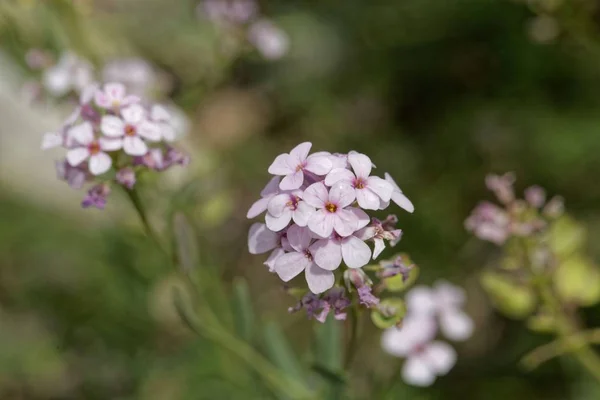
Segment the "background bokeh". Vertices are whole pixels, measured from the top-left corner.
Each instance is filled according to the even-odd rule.
[[[465,287],[469,298],[467,310],[476,321],[476,334],[460,346],[458,366],[428,389],[405,386],[396,374],[400,361],[380,351],[379,333],[365,318],[358,353],[341,398],[372,399],[600,399],[600,390],[569,360],[553,360],[532,373],[518,367],[520,356],[550,338],[529,333],[522,323],[499,316],[491,308],[479,286],[478,273],[496,257],[495,249],[464,232],[463,221],[479,199],[489,197],[482,180],[488,172],[516,171],[519,191],[534,182],[566,198],[567,209],[586,225],[591,235],[590,253],[598,260],[600,250],[594,244],[600,233],[600,7],[597,2],[581,0],[367,0],[262,1],[259,8],[287,37],[289,47],[281,58],[270,59],[198,13],[196,0],[1,0],[0,5],[0,399],[216,399],[275,398],[249,367],[210,341],[195,336],[183,325],[172,304],[171,289],[181,283],[165,258],[144,235],[132,208],[116,190],[105,211],[80,209],[80,193],[55,179],[52,160],[60,154],[39,151],[42,134],[57,127],[72,107],[67,101],[45,97],[32,100],[24,85],[40,75],[27,66],[24,55],[33,47],[58,55],[70,49],[99,67],[112,59],[142,57],[159,73],[152,96],[176,106],[187,116],[187,134],[179,145],[192,155],[192,163],[144,186],[154,225],[166,232],[173,209],[185,210],[196,226],[200,275],[219,284],[211,304],[225,322],[235,315],[235,287],[246,281],[254,313],[250,344],[261,353],[268,353],[274,336],[285,337],[293,353],[306,362],[340,350],[334,340],[325,350],[314,343],[324,329],[300,315],[286,313],[295,301],[282,291],[277,277],[267,273],[261,258],[247,253],[248,209],[268,179],[267,168],[275,156],[308,139],[316,150],[345,152],[352,149],[369,154],[380,171],[389,171],[416,206],[415,214],[398,213],[404,236],[397,249],[408,253],[420,267],[422,284],[443,278]],[[582,316],[590,326],[600,326],[600,310],[595,306]]]

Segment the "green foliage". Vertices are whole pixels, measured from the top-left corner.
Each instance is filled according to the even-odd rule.
[[[508,276],[490,271],[486,271],[481,276],[480,280],[481,284],[491,298],[493,305],[503,313],[510,317],[517,319],[522,319],[530,315],[535,309],[537,301],[532,289],[525,285],[516,283]]]
[[[584,306],[590,306],[596,304],[600,299],[600,269],[592,261],[585,257],[580,255],[574,255],[561,262],[557,268],[553,276],[554,286],[558,295],[566,302]]]
[[[393,298],[387,298],[382,300],[379,305],[371,310],[371,319],[377,328],[386,329],[396,325],[400,326],[402,320],[406,312],[406,307],[404,303],[401,299]]]

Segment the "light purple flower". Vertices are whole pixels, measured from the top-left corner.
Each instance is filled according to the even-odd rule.
[[[391,176],[391,175],[386,172],[384,175],[386,181],[392,185],[394,189],[391,196],[391,200],[399,206],[405,210],[410,213],[414,212],[414,206],[410,200],[403,194],[403,192]],[[387,204],[382,205],[382,209],[386,208]]]
[[[465,221],[465,228],[475,234],[478,238],[492,242],[498,245],[502,245],[507,240],[510,235],[511,231],[510,225],[511,221],[505,210],[490,202],[485,201],[480,203],[472,212],[470,216]]]
[[[285,228],[293,220],[296,225],[303,227],[307,225],[309,217],[315,212],[315,209],[302,200],[302,191],[297,190],[290,192],[276,195],[268,202],[268,212],[265,218],[266,224],[268,228],[274,231],[279,231]]]
[[[275,264],[275,271],[284,282],[289,281],[304,271],[306,280],[309,288],[312,293],[318,294],[327,290],[333,286],[335,281],[334,274],[330,271],[321,268],[315,263],[311,247],[312,238],[308,229],[292,225],[287,231],[287,240],[294,251],[281,255],[277,260]]]
[[[82,207],[85,208],[94,207],[100,209],[104,209],[107,201],[107,198],[110,193],[110,188],[107,184],[103,183],[95,186],[90,189],[85,197],[82,202]]]
[[[439,281],[431,288],[421,285],[416,286],[407,292],[405,299],[407,308],[407,315],[418,317],[438,317],[442,333],[451,340],[462,341],[468,339],[473,333],[474,327],[474,323],[470,316],[461,309],[465,302],[465,293],[463,289],[444,281]]]
[[[211,21],[218,23],[228,23],[241,24],[246,22],[256,15],[258,6],[254,0],[204,0],[198,7],[198,11],[199,13],[203,12]]]
[[[546,205],[543,210],[543,213],[547,216],[551,218],[557,218],[561,216],[564,212],[564,199],[560,196],[554,196]]]
[[[135,172],[131,167],[126,167],[119,170],[116,175],[116,181],[128,189],[132,190],[136,182],[136,177]]]
[[[273,197],[279,193],[279,189],[280,177],[277,176],[272,178],[269,182],[261,192],[261,199],[257,200],[250,208],[247,213],[247,218],[251,219],[261,214],[267,210],[269,202]]]
[[[103,88],[103,90],[97,90],[94,95],[94,98],[96,105],[102,108],[112,110],[117,110],[122,107],[126,107],[131,105],[140,101],[139,97],[132,95],[127,95],[125,86],[120,83],[106,83]]]
[[[76,189],[81,189],[83,185],[88,179],[89,175],[88,171],[80,166],[74,167],[69,164],[66,160],[55,161],[55,167],[58,179],[66,181],[71,188]]]
[[[267,171],[273,175],[284,176],[280,184],[280,189],[285,190],[295,190],[301,187],[304,181],[306,172],[321,176],[325,175],[332,169],[332,163],[328,156],[317,155],[307,156],[312,146],[311,142],[304,142],[292,149],[289,154],[285,154],[278,155]]]
[[[151,110],[150,115],[150,120],[158,126],[163,140],[169,142],[174,141],[176,136],[174,127],[171,122],[171,114],[162,106],[158,105],[154,105]]]
[[[71,166],[77,166],[89,158],[89,170],[92,175],[99,175],[104,173],[109,170],[112,164],[112,158],[105,152],[117,150],[121,148],[121,142],[105,138],[95,139],[92,126],[88,121],[73,127],[68,132],[78,144],[67,152],[66,159]]]
[[[351,301],[346,297],[344,288],[332,288],[322,296],[321,303],[322,309],[321,313],[315,316],[316,320],[322,323],[326,321],[327,317],[332,310],[334,311],[334,319],[339,320],[345,320],[347,316],[346,309],[351,305]]]
[[[125,153],[134,156],[142,156],[148,152],[148,148],[143,139],[150,141],[159,141],[161,137],[160,129],[153,123],[146,119],[146,113],[142,106],[138,104],[133,104],[121,110],[122,119],[113,115],[106,115],[102,118],[101,125],[102,132],[108,137],[122,141],[122,146]]]
[[[342,182],[337,183],[331,187],[328,191],[326,186],[321,182],[317,182],[308,187],[303,194],[303,200],[309,205],[318,209],[312,214],[308,221],[308,226],[312,232],[323,238],[329,237],[334,230],[338,234],[343,237],[349,236],[357,230],[359,225],[359,220],[355,213],[345,208],[351,204],[355,198],[355,191],[349,184]]]
[[[382,349],[393,356],[406,358],[401,373],[403,379],[406,383],[416,386],[431,386],[437,377],[447,374],[452,368],[456,362],[457,355],[454,349],[446,343],[441,341],[432,341],[436,332],[435,322],[428,318],[404,318],[402,328],[391,328],[383,332],[381,340]]]
[[[343,260],[346,265],[350,268],[359,268],[365,265],[369,262],[371,255],[371,251],[368,245],[358,237],[354,235],[342,237],[333,232],[330,238],[317,240],[311,248],[313,252],[315,263],[321,268],[329,270],[334,270],[338,268]],[[369,217],[361,210],[357,208],[349,208],[348,210],[354,213],[359,222],[358,228],[363,227],[369,221]]]
[[[63,96],[71,91],[80,91],[92,82],[93,78],[93,67],[88,61],[70,52],[64,52],[61,56],[58,62],[53,66],[44,70],[42,77],[43,85],[50,94],[57,97]]]
[[[288,36],[283,30],[267,19],[262,19],[253,23],[248,30],[248,39],[263,56],[265,58],[269,60],[276,60],[281,58],[288,52],[290,44]]]
[[[384,222],[382,222],[374,217],[371,225],[358,232],[356,236],[357,236],[363,240],[373,239],[374,243],[373,259],[376,259],[385,248],[385,240],[389,240],[391,247],[395,246],[402,236],[402,231],[399,229],[394,229],[394,226],[397,221],[397,216],[389,215]]]
[[[371,290],[371,287],[367,285],[363,285],[357,289],[358,294],[360,303],[365,306],[369,308],[374,307],[378,305],[380,301],[380,299],[374,295]]]
[[[539,186],[535,185],[530,187],[525,190],[525,198],[530,205],[536,208],[540,208],[544,205],[546,198],[546,193],[544,189]]]
[[[285,251],[295,251],[289,244],[286,231],[274,232],[268,229],[265,224],[256,223],[251,226],[248,238],[248,246],[250,254],[261,254],[272,250],[271,254],[264,264],[269,267],[270,272],[274,272],[275,263],[279,257],[285,253]]]
[[[488,175],[485,179],[485,183],[488,189],[494,192],[496,196],[501,203],[506,204],[510,203],[515,200],[515,196],[513,187],[515,180],[515,175],[512,173],[507,173],[501,176],[493,174]]]

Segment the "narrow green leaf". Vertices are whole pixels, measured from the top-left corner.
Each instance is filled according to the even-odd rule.
[[[233,303],[235,324],[236,330],[241,337],[251,343],[254,335],[254,321],[255,317],[248,285],[245,279],[240,278],[233,281],[234,299],[234,305]]]
[[[342,370],[342,351],[341,326],[343,326],[340,322],[332,318],[329,318],[322,324],[315,325],[315,333],[316,337],[315,350],[316,360],[317,364],[331,371],[338,371]]]
[[[302,381],[305,375],[300,363],[278,325],[273,322],[269,322],[265,324],[263,335],[264,333],[264,343],[266,351],[269,357],[274,364],[289,376]]]

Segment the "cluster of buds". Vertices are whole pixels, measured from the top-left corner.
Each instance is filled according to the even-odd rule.
[[[119,83],[108,83],[101,87],[96,84],[89,85],[81,93],[79,104],[57,132],[45,133],[42,143],[42,149],[61,147],[66,149],[66,158],[56,163],[58,179],[65,180],[72,188],[79,189],[86,183],[95,183],[82,202],[82,207],[91,207],[104,208],[110,189],[111,182],[119,184],[129,190],[133,189],[136,182],[136,175],[144,170],[164,171],[174,165],[186,165],[189,158],[169,144],[176,138],[169,112],[160,105],[145,105],[139,97],[127,94],[125,86]]]
[[[273,22],[260,14],[259,7],[255,0],[203,0],[198,6],[198,13],[200,17],[205,17],[212,21],[226,33],[232,36],[238,35],[242,37],[249,43],[265,58],[269,60],[274,60],[279,59],[287,53],[289,46],[289,39],[285,32]]]
[[[547,204],[545,191],[540,186],[532,186],[525,190],[525,200],[516,199],[513,186],[515,179],[513,174],[508,173],[502,176],[490,175],[486,178],[486,185],[496,196],[503,207],[487,201],[482,202],[475,208],[470,216],[466,219],[465,224],[466,229],[472,232],[479,238],[500,245],[504,244],[511,236],[528,236],[543,229],[546,225],[545,218],[557,218],[563,213],[563,201],[561,197],[554,197]]]
[[[366,211],[384,210],[393,202],[411,213],[415,209],[390,176],[385,173],[385,179],[370,174],[374,166],[368,156],[352,151],[347,154],[333,154],[326,152],[309,153],[312,146],[308,141],[297,146],[289,153],[278,155],[267,171],[275,175],[261,193],[262,198],[253,204],[247,214],[247,218],[254,218],[265,212],[265,222],[252,224],[248,240],[249,251],[253,254],[271,253],[264,264],[284,282],[289,282],[303,272],[310,292],[295,309],[305,308],[310,316],[315,315],[315,310],[335,310],[339,320],[343,318],[344,301],[339,301],[338,287],[334,288],[335,283],[345,280],[348,292],[353,293],[356,288],[360,303],[370,308],[379,305],[379,299],[371,292],[372,282],[361,268],[377,257],[385,247],[386,240],[393,247],[401,237],[401,230],[394,228],[398,218],[390,216],[383,221],[369,217]],[[373,243],[373,251],[368,243]]]
[[[446,342],[439,340],[435,340],[439,330],[446,338],[456,341],[465,341],[472,335],[474,328],[473,320],[462,309],[465,299],[465,293],[463,289],[446,282],[438,282],[431,288],[420,285],[414,287],[405,294],[407,312],[401,327],[391,327],[382,334],[381,344],[384,351],[394,356],[406,359],[401,371],[404,381],[415,386],[429,386],[435,381],[436,377],[447,374],[456,363],[457,355],[454,349]]]

